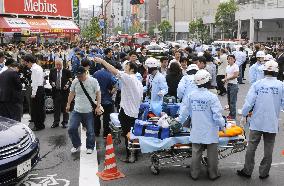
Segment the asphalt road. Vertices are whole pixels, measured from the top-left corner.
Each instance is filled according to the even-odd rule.
[[[208,180],[204,169],[203,173],[198,181],[194,181],[189,178],[189,168],[171,167],[161,169],[160,174],[156,176],[151,173],[150,168],[150,154],[140,154],[137,162],[133,164],[122,163],[121,159],[125,156],[122,144],[115,146],[117,164],[120,171],[124,173],[126,177],[118,180],[105,182],[101,181],[96,183],[96,182],[86,180],[86,177],[92,177],[92,179],[98,179],[96,175],[96,171],[89,172],[85,170],[84,175],[79,174],[86,168],[85,161],[80,161],[80,154],[71,155],[70,150],[72,146],[66,129],[59,128],[51,129],[53,118],[52,114],[47,116],[46,125],[46,129],[35,134],[39,138],[41,145],[41,159],[37,166],[33,169],[28,178],[18,185],[22,185],[39,186],[51,185],[68,186],[93,186],[97,185],[110,186],[120,186],[124,185],[129,186],[170,186],[177,185],[181,186],[186,185],[229,185],[236,186],[253,185],[260,186],[264,185],[275,186],[284,186],[284,156],[281,154],[284,149],[284,114],[281,112],[280,127],[280,131],[277,137],[273,157],[273,164],[271,169],[269,178],[263,181],[258,179],[258,166],[262,158],[263,152],[263,143],[261,142],[258,148],[255,159],[256,165],[252,178],[248,180],[236,176],[236,170],[241,169],[244,162],[245,151],[233,155],[219,161],[219,165],[222,176],[220,179],[213,182]],[[105,142],[101,137],[97,139],[97,154],[98,166],[94,163],[89,163],[89,170],[97,170],[102,171],[104,168],[104,162]],[[245,97],[249,87],[247,80],[245,85],[240,85],[238,97],[238,108],[242,107]],[[227,104],[226,97],[220,97],[223,106]],[[85,176],[85,183],[81,184],[82,176]],[[23,122],[27,122],[28,118],[25,116]],[[81,159],[83,152],[81,152]]]
[[[34,185],[41,182],[38,186],[51,185],[58,185],[63,186],[66,184],[77,186],[79,185],[78,180],[79,176],[80,162],[80,154],[71,155],[70,150],[72,147],[68,135],[67,130],[60,127],[53,129],[49,128],[51,127],[53,121],[53,117],[50,113],[47,117],[45,124],[46,125],[46,129],[35,133],[40,141],[40,152],[41,158],[39,162],[30,174],[25,180],[18,184],[20,186],[25,185],[29,186],[27,182],[31,184],[30,186]],[[51,174],[57,182],[51,179],[48,181],[42,181],[50,176]],[[24,123],[28,123],[28,117],[24,118]]]
[[[270,172],[270,176],[268,179],[263,181],[258,178],[258,167],[263,156],[263,142],[260,143],[257,150],[255,159],[256,165],[252,178],[248,180],[241,178],[236,175],[236,171],[242,168],[243,166],[245,155],[245,151],[237,153],[219,161],[219,166],[222,177],[219,180],[213,181],[208,180],[205,167],[199,181],[193,181],[189,176],[189,169],[180,167],[170,167],[161,169],[160,174],[158,175],[153,175],[150,170],[150,154],[140,154],[139,159],[135,164],[125,164],[118,159],[125,157],[122,156],[123,150],[122,145],[116,147],[116,153],[118,161],[118,168],[127,176],[123,179],[107,182],[101,182],[101,185],[106,186],[117,186],[126,185],[133,186],[131,185],[140,186],[171,186],[176,185],[180,186],[191,185],[202,186],[207,185],[218,186],[222,185],[241,186],[249,185],[262,186],[284,186],[284,155],[281,154],[284,149],[284,113],[281,111],[280,127],[280,131],[277,136],[273,156],[273,164]],[[248,81],[243,81],[247,84],[240,86],[238,97],[238,108],[240,109],[243,105],[246,94],[249,88]],[[224,107],[227,103],[227,99],[226,96],[220,98],[221,102]],[[99,170],[103,170],[103,164],[100,163]],[[99,154],[103,154],[103,151],[99,151]],[[228,114],[225,110],[224,115]]]

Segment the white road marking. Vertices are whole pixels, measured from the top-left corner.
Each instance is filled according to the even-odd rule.
[[[220,167],[225,168],[239,168],[243,167],[244,163],[238,162],[232,162],[228,163],[223,164],[225,165],[220,165]],[[284,162],[281,162],[277,163],[272,163],[271,165],[272,167],[276,167],[283,166],[284,164]],[[225,164],[231,164],[231,166],[230,166]]]
[[[99,178],[96,174],[98,171],[98,164],[96,147],[94,150],[92,154],[86,154],[86,131],[82,130],[82,126],[81,129],[81,141],[82,143],[80,155],[80,167],[79,182],[79,186],[99,186],[100,184]]]

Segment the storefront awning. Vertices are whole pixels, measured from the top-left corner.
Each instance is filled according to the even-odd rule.
[[[52,33],[79,33],[80,31],[80,30],[73,21],[67,20],[54,20],[48,19],[46,20],[50,26],[51,30],[49,31]]]
[[[19,33],[28,30],[33,33],[79,33],[80,29],[76,26],[74,22],[70,20],[58,20],[42,19],[22,18],[14,18],[0,17],[0,32],[12,32]]]

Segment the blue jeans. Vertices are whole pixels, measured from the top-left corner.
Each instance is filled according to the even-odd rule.
[[[94,117],[92,112],[88,113],[81,113],[74,111],[71,113],[70,122],[69,120],[70,125],[68,130],[69,136],[72,142],[73,146],[73,147],[78,148],[80,145],[81,147],[81,141],[78,130],[80,125],[80,123],[84,123],[86,127],[87,131],[86,146],[87,149],[94,149],[95,145],[94,125]]]
[[[228,101],[230,113],[228,114],[234,119],[236,119],[236,106],[237,100],[238,88],[238,84],[231,84],[229,83],[227,87],[227,91]]]

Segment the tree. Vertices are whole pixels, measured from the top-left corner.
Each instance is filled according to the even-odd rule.
[[[238,9],[238,7],[235,1],[234,0],[230,0],[230,1],[222,3],[219,4],[216,15],[215,16],[215,22],[217,27],[217,29],[218,27],[222,34],[224,34],[226,38],[233,38],[234,34],[233,34],[237,29],[237,23],[235,20],[235,14]]]
[[[161,22],[158,26],[159,31],[162,33],[163,40],[165,41],[169,32],[172,27],[172,26],[169,21],[165,20]]]
[[[101,36],[102,32],[102,31],[99,25],[99,19],[95,17],[91,19],[90,24],[89,26],[85,27],[82,31],[82,36],[87,39],[93,41],[94,41],[99,37]]]
[[[125,32],[124,28],[120,27],[122,26],[118,26],[114,28],[113,31],[114,34],[118,34],[119,31],[124,32]]]
[[[139,23],[137,22],[133,24],[129,29],[129,31],[128,29],[129,34],[139,33],[143,31],[142,25]]]
[[[148,33],[150,37],[154,37],[155,36],[155,32],[154,32],[156,27],[154,26],[156,25],[153,25],[149,27]]]
[[[209,30],[207,26],[203,24],[203,22],[202,18],[199,18],[199,19],[192,21],[189,23],[189,33],[190,33],[192,38],[194,38],[198,40],[200,40],[201,43],[203,43],[203,42],[208,40],[209,38]]]

